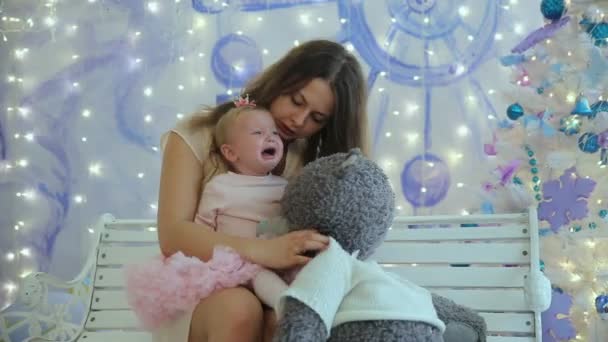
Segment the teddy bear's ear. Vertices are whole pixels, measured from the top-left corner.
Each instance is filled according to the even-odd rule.
[[[341,163],[340,168],[338,174],[342,178],[346,173],[349,167],[357,163],[358,160],[363,157],[363,156],[360,149],[358,148],[354,148],[350,150],[346,156],[345,160]]]

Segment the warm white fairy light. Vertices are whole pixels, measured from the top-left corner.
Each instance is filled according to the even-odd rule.
[[[17,286],[12,282],[7,282],[6,284],[5,282],[4,288],[9,294],[16,290],[17,288]]]
[[[160,7],[158,3],[159,2],[152,1],[148,2],[146,8],[147,6],[148,11],[149,11],[152,13],[156,14],[159,12],[160,8]]]
[[[21,193],[21,197],[22,197],[27,200],[35,200],[37,197],[37,193],[32,189],[28,189]]]
[[[52,17],[46,17],[43,22],[44,22],[45,25],[50,28],[55,26],[57,21],[56,18]]]
[[[101,169],[102,167],[100,163],[96,162],[94,163],[92,163],[89,167],[89,173],[92,175],[96,176],[100,176],[101,174]]]
[[[470,10],[468,6],[461,6],[458,8],[458,12],[461,17],[466,17],[470,14]]]
[[[389,138],[392,136],[392,133],[390,132],[386,132],[385,135],[388,139]]]
[[[460,182],[459,182],[455,185],[459,188],[462,188],[464,185],[464,183]]]
[[[31,252],[29,248],[24,248],[19,251],[20,254],[26,257],[30,257],[31,256]]]
[[[518,35],[521,35],[525,33],[524,25],[521,23],[516,23],[514,26],[514,33]]]
[[[90,117],[91,115],[91,111],[88,109],[84,109],[82,112],[82,116],[86,118]]]
[[[299,19],[300,23],[306,26],[310,25],[310,15],[308,14],[301,14],[299,17]]]
[[[16,257],[14,253],[10,252],[6,254],[6,257],[7,261],[11,261],[15,260],[15,256]]]
[[[494,38],[496,41],[500,41],[504,39],[502,38],[504,38],[502,33],[495,33]]]
[[[143,92],[145,96],[150,97],[153,93],[153,89],[150,87],[146,87]]]
[[[569,93],[568,93],[566,97],[566,101],[569,103],[574,103],[576,100],[576,94],[572,92],[571,92]]]
[[[18,107],[17,110],[21,116],[25,118],[26,117],[30,114],[30,109],[26,107]]]
[[[470,41],[473,41],[474,40],[474,36],[470,35],[467,35],[467,39]]]
[[[84,197],[81,195],[75,195],[74,197],[74,201],[78,204],[80,204],[84,202]]]
[[[409,144],[413,144],[416,143],[419,137],[419,133],[406,133],[405,135],[406,139]]]
[[[137,175],[137,177],[141,179],[142,178],[144,177],[144,173],[143,172],[139,172]]]
[[[14,54],[15,52],[15,57],[20,60],[24,59],[29,51],[29,49],[27,48],[23,48],[19,49],[15,49]]]
[[[17,163],[18,166],[23,167],[27,167],[29,163],[28,164],[28,160],[24,159],[20,159]]]
[[[465,125],[460,125],[457,130],[457,134],[461,137],[464,137],[468,135],[469,133],[469,128]]]

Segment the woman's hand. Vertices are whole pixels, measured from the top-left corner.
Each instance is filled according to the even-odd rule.
[[[329,243],[329,237],[320,234],[313,230],[302,230],[300,231],[294,231],[281,236],[269,240],[257,239],[250,247],[250,252],[247,253],[252,261],[268,268],[275,269],[285,269],[300,265],[306,264],[311,258],[303,255],[303,254],[309,251],[320,251],[325,249]]]

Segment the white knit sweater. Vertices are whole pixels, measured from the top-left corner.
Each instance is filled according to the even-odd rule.
[[[433,325],[443,332],[446,325],[438,318],[432,302],[431,294],[425,289],[395,275],[384,271],[376,262],[356,260],[356,253],[350,255],[332,238],[328,248],[316,256],[300,271],[288,290],[281,294],[277,311],[279,319],[284,315],[284,303],[286,297],[292,297],[302,302],[318,313],[326,326],[328,336],[332,327],[348,322],[368,320],[403,320],[423,322]]]

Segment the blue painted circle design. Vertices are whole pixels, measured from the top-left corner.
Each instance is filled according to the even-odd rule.
[[[223,37],[217,41],[212,51],[211,68],[214,74],[215,78],[227,88],[237,88],[242,87],[254,76],[262,70],[263,66],[262,53],[253,39],[244,35],[230,34]]]
[[[436,3],[436,1],[434,0],[408,0],[407,3],[406,7],[407,6],[418,13],[426,13],[431,10],[432,10]],[[396,2],[397,1],[393,1],[388,5],[391,7],[396,7],[393,5],[399,6],[402,1]]]
[[[454,6],[454,2],[448,1],[439,6],[435,6],[435,1],[414,0],[407,3],[397,0],[387,0],[388,9],[391,16],[396,19],[396,25],[403,31],[417,38],[430,39],[441,37],[454,31],[461,21],[457,10]],[[424,19],[434,15],[443,19],[439,22],[434,21],[425,24]]]
[[[485,55],[493,44],[499,16],[499,3],[495,1],[484,2],[483,7],[474,9],[481,13],[480,20],[472,24],[460,16],[458,9],[465,1],[449,0],[436,1],[426,0],[385,0],[387,13],[393,20],[385,35],[385,42],[378,42],[376,33],[372,32],[366,16],[365,1],[355,0],[351,1],[338,1],[339,15],[349,19],[348,38],[362,58],[376,71],[391,70],[386,76],[396,83],[417,87],[426,86],[444,86],[460,80],[478,67],[483,61]],[[445,57],[435,57],[446,59],[425,65],[420,62],[426,52],[421,49],[410,51],[408,42],[421,41],[425,44],[435,43],[456,44],[458,48],[447,46],[452,55]],[[386,47],[392,45],[401,51],[393,51]],[[465,40],[467,35],[474,37],[472,41]],[[465,43],[456,42],[464,36]],[[459,69],[466,71],[459,73]],[[430,18],[427,23],[425,18]]]

